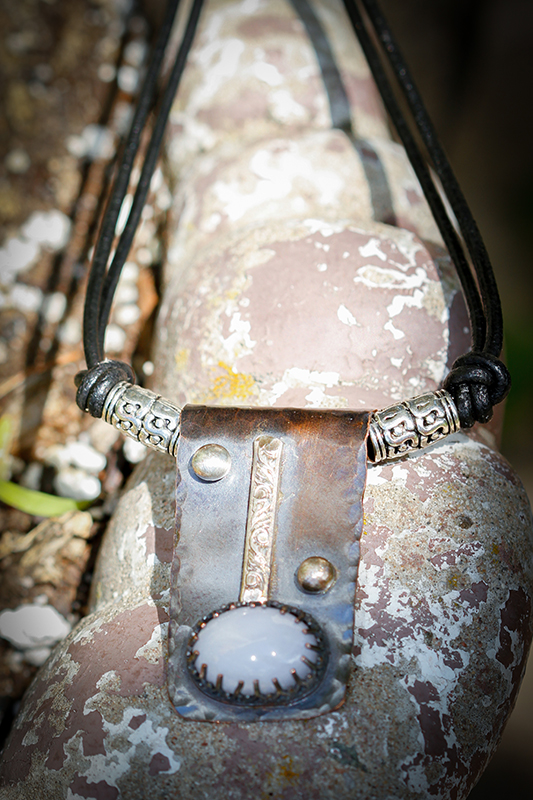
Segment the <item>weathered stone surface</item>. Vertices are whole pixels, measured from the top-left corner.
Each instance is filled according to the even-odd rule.
[[[346,703],[335,713],[300,722],[215,725],[182,721],[172,708],[167,695],[165,667],[170,574],[173,546],[173,461],[153,454],[138,468],[120,502],[103,545],[93,591],[93,611],[54,654],[31,689],[4,757],[2,798],[78,798],[192,797],[363,798],[410,800],[465,798],[492,754],[516,696],[531,638],[533,583],[531,512],[518,478],[494,448],[494,433],[483,427],[470,435],[461,434],[392,465],[369,467],[357,597],[352,674]],[[213,3],[202,27],[176,112],[167,155],[174,175],[181,178],[182,223],[169,236],[169,271],[156,341],[154,385],[172,400],[240,404],[370,407],[438,386],[454,354],[467,348],[464,312],[445,260],[432,240],[425,204],[403,189],[402,223],[415,232],[378,224],[370,186],[363,183],[352,207],[345,208],[353,190],[343,185],[322,214],[319,180],[289,180],[278,196],[266,193],[257,208],[245,202],[266,177],[250,177],[247,168],[262,151],[267,165],[313,152],[312,160],[328,164],[328,143],[346,149],[344,134],[328,133],[326,97],[315,76],[316,63],[292,10],[275,0],[256,3]],[[333,26],[343,74],[349,76],[352,62],[342,60],[348,29],[335,3],[318,5],[326,27]],[[271,111],[280,85],[303,110],[301,118],[277,119]],[[394,152],[394,182],[409,174],[398,149],[385,139],[373,152]],[[273,87],[257,78],[256,62],[291,78]],[[243,217],[230,222],[235,196],[242,201]],[[356,176],[361,163],[354,155],[345,172]],[[306,205],[302,218],[292,202],[300,197]],[[276,52],[256,37],[275,38]],[[306,66],[315,65],[304,81],[297,73]],[[285,141],[277,150],[264,136]],[[363,101],[354,89],[354,110]],[[386,137],[384,125],[372,135]]]

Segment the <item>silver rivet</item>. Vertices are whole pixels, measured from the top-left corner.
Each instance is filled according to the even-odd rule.
[[[193,470],[198,477],[207,482],[213,482],[218,481],[225,477],[229,471],[231,466],[231,457],[227,449],[218,444],[206,444],[197,450],[193,456],[191,464]]]
[[[297,580],[302,590],[311,593],[318,593],[328,591],[334,583],[336,579],[336,573],[332,564],[326,558],[315,556],[304,560],[300,566],[297,573]]]

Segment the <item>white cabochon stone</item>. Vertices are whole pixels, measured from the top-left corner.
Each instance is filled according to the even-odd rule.
[[[199,654],[195,662],[198,672],[203,664],[207,664],[206,679],[214,684],[219,674],[223,675],[222,689],[232,694],[240,681],[245,682],[241,692],[246,695],[254,695],[254,681],[258,679],[261,694],[275,693],[273,681],[276,677],[283,689],[295,688],[295,682],[290,670],[295,670],[302,680],[312,671],[301,659],[305,657],[312,662],[316,662],[316,652],[308,648],[305,644],[316,645],[316,638],[307,631],[306,625],[289,612],[282,614],[279,609],[260,605],[236,607],[212,618],[199,633],[194,648]]]

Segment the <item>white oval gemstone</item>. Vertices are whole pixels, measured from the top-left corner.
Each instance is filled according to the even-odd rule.
[[[199,653],[194,665],[199,672],[203,664],[207,666],[206,679],[215,685],[218,675],[223,674],[222,688],[230,694],[234,692],[240,682],[244,683],[240,693],[247,695],[254,695],[254,681],[258,680],[261,694],[275,693],[274,678],[286,690],[296,688],[296,683],[291,672],[294,668],[302,680],[310,674],[311,670],[302,660],[302,656],[314,663],[317,657],[316,652],[305,645],[316,645],[317,641],[313,634],[305,633],[307,627],[305,622],[300,622],[290,611],[282,614],[278,608],[260,605],[236,607],[212,618],[199,633],[193,649]]]

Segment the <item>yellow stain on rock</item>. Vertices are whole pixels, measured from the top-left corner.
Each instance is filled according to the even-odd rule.
[[[292,763],[292,759],[288,756],[283,756],[283,760],[287,763],[281,763],[279,767],[280,776],[290,783],[299,777],[299,773],[293,769]]]
[[[221,401],[235,400],[244,401],[255,395],[255,381],[252,375],[236,372],[225,362],[219,361],[218,366],[224,373],[215,378],[211,391],[215,399]]]
[[[187,368],[189,360],[190,354],[190,348],[181,348],[176,351],[175,358],[174,357],[176,369],[181,372]]]
[[[268,800],[273,797],[279,797],[284,790],[291,786],[294,787],[301,775],[296,765],[294,765],[291,756],[285,755],[266,773],[265,778],[260,796],[261,800]]]

